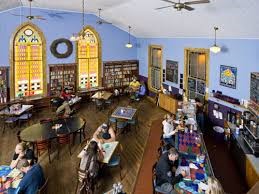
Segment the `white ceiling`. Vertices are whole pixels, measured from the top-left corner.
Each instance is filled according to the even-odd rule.
[[[179,37],[200,37],[205,38],[214,36],[214,32],[213,28],[215,25],[219,27],[219,30],[217,34],[218,38],[259,38],[259,18],[257,15],[259,8],[259,0],[210,0],[210,4],[194,5],[195,10],[190,12],[184,10],[179,12],[172,8],[160,10],[154,10],[158,7],[170,5],[169,3],[158,0],[85,0],[86,8],[86,12],[97,15],[98,8],[103,8],[102,17],[117,26],[127,31],[127,27],[128,25],[132,26],[132,33],[138,37],[160,38]],[[33,7],[81,12],[82,8],[82,0],[35,0],[33,3]],[[21,1],[24,7],[29,5],[27,0],[0,0],[0,11],[19,6],[19,2]],[[191,0],[181,0],[181,2],[189,1]]]

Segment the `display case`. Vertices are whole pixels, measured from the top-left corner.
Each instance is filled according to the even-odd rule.
[[[136,60],[131,60],[129,61],[110,61],[104,62],[103,67],[103,86],[106,88],[123,88],[127,87],[132,80],[133,75],[134,76],[138,77],[139,73],[139,68],[138,70],[139,62]]]
[[[8,78],[9,68],[7,67],[0,67],[0,104],[6,103],[7,102],[9,98],[8,89]]]
[[[50,86],[50,95],[53,96],[57,95],[60,91],[61,90],[65,88],[70,88],[74,94],[76,87],[76,64],[74,63],[70,64],[50,64],[49,67],[50,77],[49,75],[50,82],[49,80]]]

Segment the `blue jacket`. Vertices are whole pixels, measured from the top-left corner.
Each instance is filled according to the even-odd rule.
[[[38,164],[36,164],[31,167],[31,168],[24,176],[18,186],[20,188],[19,193],[32,194],[36,194],[38,190],[39,189],[44,185],[45,181],[44,174],[43,176],[43,171],[40,165]]]
[[[138,92],[137,93],[138,95],[143,96],[146,94],[146,87],[144,85],[140,85],[142,86],[140,87]]]

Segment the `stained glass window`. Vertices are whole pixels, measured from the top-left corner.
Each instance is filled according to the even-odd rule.
[[[99,73],[100,69],[99,68],[99,44],[100,44],[99,40],[94,32],[88,28],[86,28],[79,41],[78,42],[78,76],[78,83],[79,89],[88,89],[90,88],[99,86],[99,78],[100,80]]]
[[[13,78],[14,98],[19,97],[24,97],[31,96],[40,95],[44,94],[44,84],[46,84],[43,79],[44,75],[44,72],[43,53],[45,49],[43,47],[44,37],[42,38],[39,31],[32,25],[28,24],[23,26],[17,31],[13,40],[13,69],[12,67]]]

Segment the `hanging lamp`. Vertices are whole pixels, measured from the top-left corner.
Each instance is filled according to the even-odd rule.
[[[70,36],[70,41],[77,41],[81,39],[84,39],[85,37],[85,32],[83,31],[81,35],[78,33],[73,33],[71,37]],[[82,29],[84,29],[85,21],[84,17],[85,13],[85,4],[84,0],[82,0]]]
[[[218,27],[214,27],[215,33],[215,37],[214,44],[211,48],[210,46],[210,51],[216,54],[217,52],[218,54],[221,50],[221,49],[216,43],[216,33],[219,28]]]
[[[128,29],[129,40],[127,44],[126,43],[125,47],[130,48],[134,47],[133,46],[130,41],[130,32],[131,26],[128,26],[129,30]]]

